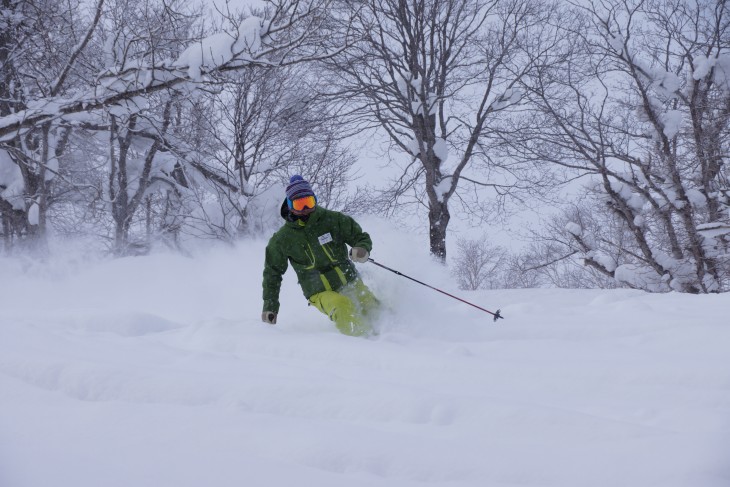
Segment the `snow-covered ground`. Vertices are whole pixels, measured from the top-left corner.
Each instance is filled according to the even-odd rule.
[[[325,317],[306,305],[291,270],[285,278],[278,326],[261,324],[260,286],[264,241],[246,242],[234,248],[212,248],[192,258],[169,254],[88,263],[66,257],[42,264],[10,259],[0,260],[0,487],[397,486],[728,487],[730,475],[730,296],[652,295],[630,290],[513,290],[467,293],[456,289],[450,277],[404,236],[372,221],[376,260],[491,309],[501,307],[506,319],[495,324],[486,314],[369,264],[360,266],[367,282],[385,303],[378,339],[359,339],[339,335]]]

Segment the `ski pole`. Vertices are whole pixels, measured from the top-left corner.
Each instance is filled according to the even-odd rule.
[[[495,312],[490,311],[465,300],[435,287],[420,281],[402,273],[401,272],[383,265],[371,258],[368,258],[368,261],[382,268],[401,276],[448,296],[494,316],[495,323],[499,319],[505,319],[500,313],[499,309]]]

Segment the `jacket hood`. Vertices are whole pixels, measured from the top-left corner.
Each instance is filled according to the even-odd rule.
[[[292,221],[289,219],[291,214],[287,203],[286,198],[285,198],[281,205],[280,212],[281,217],[287,221]]]

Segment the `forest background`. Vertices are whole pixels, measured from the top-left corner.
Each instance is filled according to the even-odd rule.
[[[438,261],[446,262],[463,289],[534,287],[629,287],[658,292],[716,293],[730,290],[730,186],[727,167],[730,108],[730,11],[725,1],[649,0],[645,1],[399,0],[296,0],[198,6],[182,0],[1,0],[0,5],[0,230],[3,254],[42,259],[68,240],[87,247],[89,252],[123,256],[144,254],[163,246],[186,252],[204,242],[266,237],[279,225],[278,209],[288,177],[296,172],[311,180],[322,206],[357,214],[375,214],[397,221]]]

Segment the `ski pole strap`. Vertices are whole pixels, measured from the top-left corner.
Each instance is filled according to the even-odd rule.
[[[495,322],[499,319],[505,319],[501,314],[499,308],[496,312],[492,312],[479,306],[449,293],[404,274],[401,272],[386,266],[378,262],[371,258],[368,258],[368,261],[382,268],[413,281],[424,286],[441,293],[452,298],[476,308],[493,316]]]

